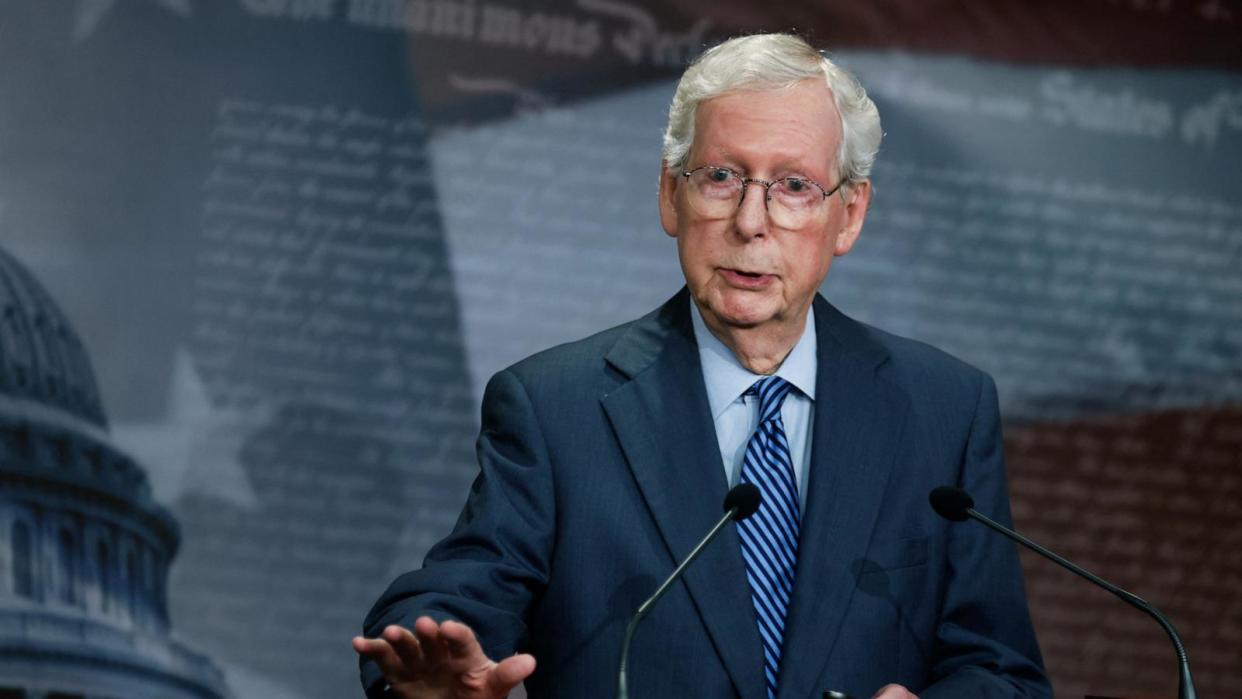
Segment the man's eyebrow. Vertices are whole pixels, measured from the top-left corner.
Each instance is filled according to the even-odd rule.
[[[791,153],[782,157],[776,161],[769,176],[775,176],[784,177],[794,175],[800,175],[818,181],[818,177],[831,178],[834,164],[831,159],[823,165],[823,174],[817,176],[813,164],[799,162],[801,156]],[[749,177],[753,175],[749,168],[742,167],[740,160],[732,153],[723,148],[711,154],[704,154],[703,159],[698,166],[711,165],[726,167],[744,176]]]
[[[740,162],[732,153],[722,150],[703,155],[703,165],[715,165],[729,168],[744,174],[744,168],[740,167]]]

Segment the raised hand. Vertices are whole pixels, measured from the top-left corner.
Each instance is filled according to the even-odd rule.
[[[501,699],[535,670],[535,658],[527,654],[514,655],[497,663],[485,655],[471,628],[458,622],[448,621],[438,624],[429,617],[420,617],[415,623],[413,632],[403,626],[391,625],[386,627],[379,638],[371,639],[356,636],[351,643],[358,654],[377,663],[389,687],[389,695],[398,699]]]

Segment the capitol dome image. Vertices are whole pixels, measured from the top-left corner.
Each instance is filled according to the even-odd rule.
[[[166,579],[180,542],[178,524],[169,512],[154,501],[144,468],[113,444],[86,349],[52,298],[20,262],[0,247],[0,699],[222,699],[228,696],[222,671],[209,659],[172,637],[166,601]]]

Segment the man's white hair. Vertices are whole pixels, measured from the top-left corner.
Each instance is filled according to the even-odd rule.
[[[868,178],[879,148],[882,134],[878,110],[854,75],[834,63],[798,36],[786,34],[757,34],[730,39],[704,52],[683,74],[670,106],[668,123],[663,139],[663,161],[670,172],[684,169],[694,139],[696,111],[699,103],[738,91],[759,91],[789,87],[810,78],[823,78],[830,89],[841,121],[841,141],[836,156],[839,175],[848,183],[858,183]]]

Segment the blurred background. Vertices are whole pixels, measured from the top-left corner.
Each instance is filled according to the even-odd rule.
[[[823,292],[853,317],[935,344],[994,374],[1001,393],[1016,524],[1028,534],[1166,610],[1185,637],[1201,695],[1242,697],[1242,629],[1242,3],[1219,0],[756,2],[726,0],[8,0],[0,11],[0,697],[360,697],[350,639],[376,595],[451,527],[477,467],[472,453],[482,387],[493,372],[535,351],[645,314],[680,288],[674,245],[657,224],[660,136],[677,75],[705,46],[740,32],[797,31],[857,73],[881,109],[886,137],[874,175],[876,199],[859,246],[835,266]],[[1024,557],[1033,615],[1058,695],[1176,695],[1174,654],[1160,629],[1140,614],[1043,561]]]

